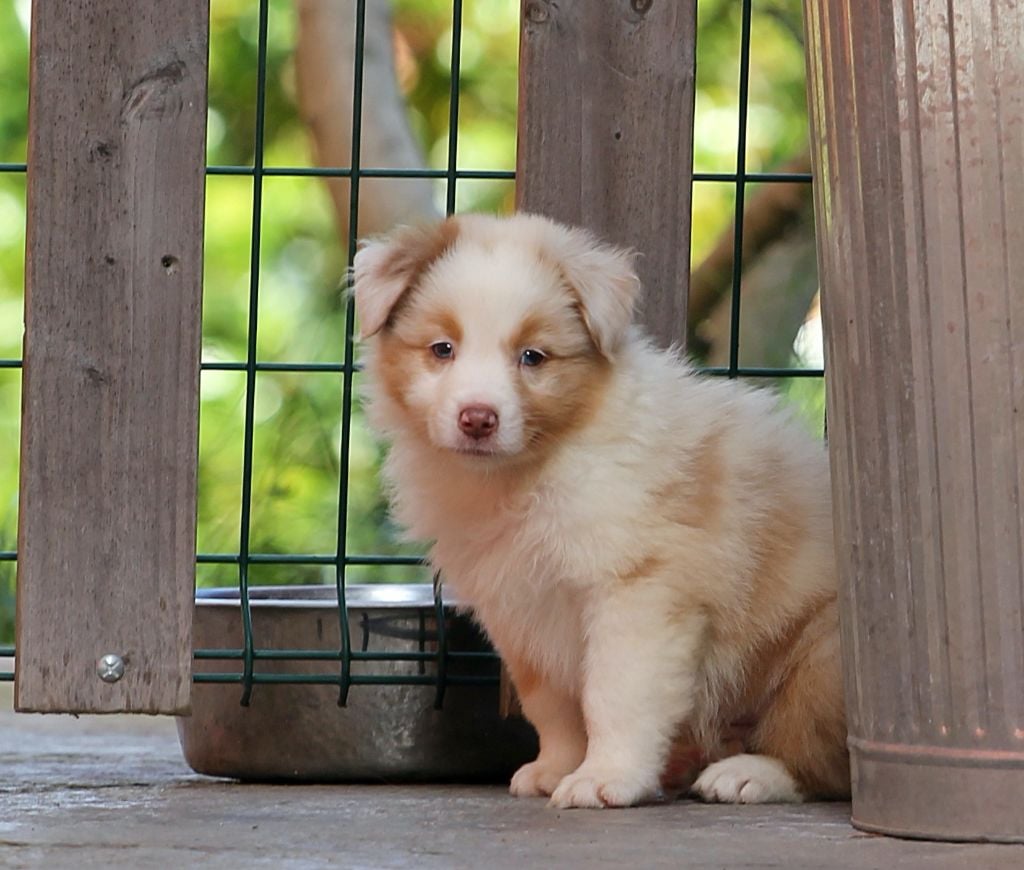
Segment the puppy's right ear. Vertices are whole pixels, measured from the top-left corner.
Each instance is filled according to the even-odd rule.
[[[458,236],[458,225],[454,217],[430,226],[401,228],[387,238],[369,241],[356,253],[353,265],[353,290],[356,312],[360,326],[359,339],[368,338],[383,329],[395,308],[427,269],[450,249]]]
[[[353,265],[353,292],[359,327],[359,339],[364,339],[380,331],[386,322],[391,312],[408,287],[408,282],[403,272],[394,267],[397,255],[392,241],[380,240],[369,242],[356,253]]]

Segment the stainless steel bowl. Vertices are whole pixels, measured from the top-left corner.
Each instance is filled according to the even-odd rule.
[[[518,766],[536,756],[537,746],[533,730],[523,719],[500,717],[497,685],[447,685],[441,709],[435,709],[436,688],[432,685],[353,685],[345,708],[339,707],[337,685],[256,684],[248,707],[241,706],[242,687],[237,683],[198,683],[193,686],[193,715],[178,719],[179,740],[187,763],[198,773],[244,780],[322,782],[355,781],[489,781],[506,779]],[[432,589],[427,585],[388,585],[347,586],[348,623],[353,650],[411,653],[437,652],[437,628]],[[257,649],[338,651],[340,631],[335,590],[331,587],[258,587],[250,590],[254,641]],[[196,602],[193,639],[197,649],[240,649],[243,641],[238,589],[200,590]],[[259,659],[254,667],[257,674],[300,675],[338,675],[340,661]],[[444,623],[449,651],[483,652],[490,648],[470,619],[449,611]],[[352,662],[352,675],[436,676],[436,662],[431,659],[423,662],[397,661]],[[498,664],[487,657],[465,659],[449,658],[448,673],[455,676],[494,677]],[[241,673],[238,659],[196,660],[196,673]]]

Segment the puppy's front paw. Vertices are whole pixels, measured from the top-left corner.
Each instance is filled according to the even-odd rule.
[[[794,803],[803,801],[796,782],[783,763],[776,759],[763,755],[739,754],[710,765],[700,775],[692,788],[693,792],[709,802],[750,803]]]
[[[522,797],[550,796],[569,770],[562,766],[539,758],[519,768],[512,778],[509,791],[513,796]]]
[[[550,805],[559,808],[595,808],[632,806],[659,797],[658,778],[645,775],[626,769],[585,763],[574,772],[564,777],[551,795]]]

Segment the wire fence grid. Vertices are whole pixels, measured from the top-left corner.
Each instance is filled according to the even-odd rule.
[[[346,604],[346,580],[350,566],[421,566],[419,556],[349,553],[348,528],[351,427],[356,375],[353,301],[348,298],[340,362],[278,362],[259,360],[257,351],[264,179],[275,177],[345,178],[349,180],[348,264],[350,268],[359,234],[360,181],[365,178],[432,179],[444,181],[446,213],[455,212],[457,184],[465,180],[514,180],[515,172],[458,168],[461,45],[463,30],[463,0],[452,1],[447,163],[445,168],[394,169],[362,165],[363,65],[367,0],[359,0],[356,7],[351,156],[349,166],[309,167],[267,165],[265,158],[267,55],[270,0],[258,0],[258,21],[254,151],[253,165],[208,165],[207,176],[238,176],[252,179],[251,241],[249,253],[248,320],[245,359],[230,361],[203,361],[201,372],[228,371],[245,373],[241,507],[237,553],[200,552],[196,558],[199,565],[236,565],[243,639],[240,649],[196,649],[196,661],[238,662],[237,669],[194,674],[195,682],[235,684],[242,688],[242,704],[248,704],[255,685],[278,683],[330,684],[338,688],[340,705],[345,703],[352,685],[398,683],[435,685],[437,705],[442,701],[446,685],[462,682],[496,682],[498,677],[459,676],[450,672],[447,662],[482,654],[448,649],[445,635],[446,609],[441,600],[438,579],[434,584],[434,609],[429,648],[417,653],[374,652],[353,648]],[[264,372],[342,375],[337,538],[334,553],[263,553],[251,551],[256,376]],[[339,650],[266,649],[256,645],[250,596],[251,567],[259,565],[320,566],[332,570],[338,601],[337,615],[341,641]],[[729,357],[727,366],[703,367],[706,374],[735,378],[822,378],[823,369],[810,367],[775,368],[740,365],[740,334],[745,202],[749,184],[811,183],[810,173],[747,172],[747,148],[752,8],[756,0],[742,0],[739,46],[738,117],[734,172],[693,172],[693,183],[732,186],[734,198],[734,225]],[[260,672],[258,661],[334,661],[337,673],[289,674]],[[352,673],[353,664],[396,660],[416,663],[433,662],[433,673],[395,674]],[[0,173],[26,173],[25,163],[0,163]],[[0,369],[21,369],[21,359],[0,359]],[[0,561],[16,562],[16,551],[0,551]],[[0,657],[13,657],[15,648],[0,646]],[[13,680],[13,671],[0,671],[0,680]]]

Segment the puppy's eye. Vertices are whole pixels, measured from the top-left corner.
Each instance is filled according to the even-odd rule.
[[[519,361],[522,366],[534,367],[540,365],[548,357],[541,351],[536,349],[528,348],[523,351]]]
[[[454,346],[449,342],[441,341],[430,344],[430,349],[435,357],[442,360],[447,360],[452,358],[454,354]]]

